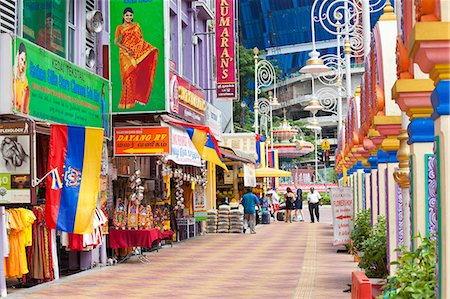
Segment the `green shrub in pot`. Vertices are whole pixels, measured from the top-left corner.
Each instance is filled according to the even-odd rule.
[[[365,270],[365,274],[370,278],[384,278],[388,275],[387,264],[387,237],[386,220],[384,216],[379,216],[378,221],[372,228],[368,238],[362,242],[362,250],[364,254],[361,260],[358,265],[361,268]]]
[[[435,298],[435,287],[436,283],[435,276],[436,256],[435,254],[436,242],[428,236],[424,237],[419,236],[415,238],[420,239],[420,244],[414,251],[407,251],[405,246],[395,250],[400,253],[398,261],[390,263],[397,266],[397,267],[395,276],[388,277],[388,281],[382,288],[386,290],[384,298]]]
[[[357,252],[362,251],[362,243],[369,237],[370,231],[370,209],[366,210],[362,210],[353,218],[354,226],[350,236],[351,240],[351,247],[350,249],[352,254],[357,254]]]

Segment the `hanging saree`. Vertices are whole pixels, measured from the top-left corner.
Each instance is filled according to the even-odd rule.
[[[148,103],[152,90],[158,57],[158,49],[146,42],[143,38],[142,31],[138,23],[133,23],[127,26],[119,25],[116,30],[115,37],[118,41],[121,37],[121,44],[128,49],[132,51],[132,55],[129,55],[124,49],[119,49],[120,68],[122,79],[122,89],[120,102],[118,108],[121,109],[130,109],[134,107],[137,102],[145,106]]]

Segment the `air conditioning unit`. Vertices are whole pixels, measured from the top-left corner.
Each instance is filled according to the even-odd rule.
[[[95,67],[96,61],[96,55],[94,50],[89,48],[87,48],[86,51],[85,56],[86,54],[86,65],[88,68],[93,69]]]
[[[86,27],[89,32],[93,34],[99,33],[103,30],[104,20],[102,12],[98,10],[93,10],[86,13]]]

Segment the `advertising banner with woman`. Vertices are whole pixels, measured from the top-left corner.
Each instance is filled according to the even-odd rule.
[[[51,121],[63,124],[104,128],[105,136],[110,135],[110,127],[109,82],[104,79],[81,68],[23,39],[15,38],[12,42],[12,89],[13,109],[15,113],[28,115],[37,119]]]
[[[164,111],[166,100],[164,42],[164,1],[135,1],[111,0],[111,70],[113,87],[112,112],[145,112]]]

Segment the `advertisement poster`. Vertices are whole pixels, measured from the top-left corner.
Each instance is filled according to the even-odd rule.
[[[165,90],[165,81],[164,32],[164,1],[144,1],[110,0],[111,36],[111,55],[112,109],[113,113],[128,112],[149,112],[165,110],[166,95]]]
[[[65,60],[20,38],[15,38],[13,43],[13,103],[15,112],[26,114],[39,119],[51,121],[62,124],[104,128],[106,137],[109,131],[109,85],[108,81],[81,68],[76,66]]]
[[[5,122],[0,124],[0,204],[31,203],[31,129],[29,123],[25,122]]]
[[[114,127],[114,156],[142,156],[168,154],[170,153],[170,127]]]
[[[217,99],[235,99],[237,90],[236,85],[236,68],[235,45],[235,29],[234,25],[235,21],[234,13],[235,9],[234,4],[235,0],[216,0],[216,54],[217,84]]]
[[[350,233],[353,227],[352,219],[353,215],[353,191],[351,187],[339,187],[335,188],[330,188],[330,196],[332,208],[332,212],[334,232],[333,245],[347,244],[350,243]]]
[[[66,31],[66,1],[44,0],[25,0],[23,3],[23,37],[28,40],[62,57],[65,57]],[[74,23],[73,17],[75,16],[71,15],[71,22]]]
[[[199,222],[200,221],[206,221],[207,217],[206,198],[205,190],[204,188],[200,186],[196,186],[194,193],[194,199],[195,203],[194,208],[194,215],[195,221]]]

